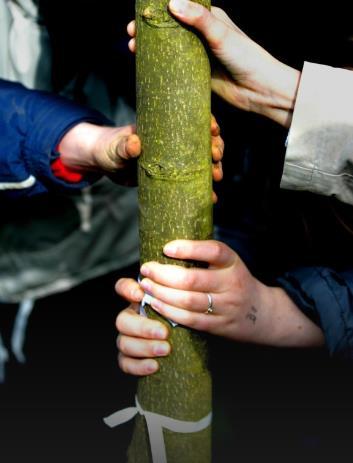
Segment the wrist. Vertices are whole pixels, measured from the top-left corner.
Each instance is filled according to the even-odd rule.
[[[243,341],[263,345],[273,345],[272,334],[273,336],[273,328],[272,309],[273,305],[272,298],[272,294],[268,287],[252,276],[252,283],[249,288],[248,293],[250,297],[244,305],[242,315],[242,323],[238,325],[236,330],[232,337],[238,341]]]
[[[252,310],[256,310],[257,319],[256,328],[258,328],[254,332],[254,342],[265,345],[276,345],[276,337],[274,329],[276,322],[276,314],[273,312],[276,305],[275,298],[275,293],[272,288],[267,286],[255,278],[255,284],[251,306]]]
[[[102,127],[83,122],[78,124],[68,131],[61,140],[59,146],[62,163],[68,168],[76,170],[80,172],[93,171],[97,170],[97,164],[95,156],[95,147],[101,134]]]
[[[290,127],[298,89],[301,75],[301,72],[273,58],[272,59],[268,80],[269,83],[266,89],[260,95],[256,106],[258,113],[269,118],[287,128]]]
[[[268,287],[269,294],[271,292],[272,308],[270,317],[272,328],[272,336],[271,343],[273,346],[286,347],[319,347],[324,345],[324,337],[321,329],[308,318],[297,306],[282,288],[276,287]]]

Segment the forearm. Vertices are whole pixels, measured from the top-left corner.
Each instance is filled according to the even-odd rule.
[[[318,347],[324,345],[324,337],[321,329],[310,320],[297,306],[282,288],[276,287],[269,287],[261,284],[260,294],[259,313],[258,319],[260,324],[259,329],[263,331],[260,337],[264,344],[280,347]]]
[[[267,85],[265,81],[262,88],[258,88],[254,94],[253,107],[253,111],[275,121],[284,127],[289,128],[291,124],[296,97],[301,75],[299,71],[273,58],[268,64],[268,68]]]
[[[52,163],[56,160],[58,155],[56,149],[60,141],[69,130],[84,121],[99,124],[109,123],[106,118],[95,111],[78,105],[63,98],[48,93],[30,90],[19,84],[0,79],[0,131],[1,135],[0,146],[1,157],[0,190],[1,194],[13,199],[32,196],[45,193],[50,189],[67,192],[79,190],[88,185],[92,179],[86,179],[75,184],[56,177],[52,170]]]

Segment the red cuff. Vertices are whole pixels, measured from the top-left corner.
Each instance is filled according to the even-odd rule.
[[[64,165],[60,157],[56,158],[51,164],[51,169],[53,173],[56,177],[69,183],[78,183],[82,181],[84,176],[78,172]]]

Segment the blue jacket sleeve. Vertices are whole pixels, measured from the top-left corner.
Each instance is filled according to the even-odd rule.
[[[313,267],[309,268],[301,268],[287,273],[282,277],[278,279],[278,283],[287,293],[302,311],[313,321],[321,327],[325,336],[327,349],[332,356],[338,357],[349,361],[353,361],[353,269],[340,272],[328,268],[318,267]]]
[[[50,162],[59,154],[54,151],[61,139],[69,129],[81,122],[89,122],[99,125],[113,125],[110,121],[98,112],[72,102],[64,98],[49,93],[25,89],[22,85],[0,79],[0,197],[7,198],[27,197],[47,192],[50,188],[60,191],[67,191],[81,189],[91,183],[97,176],[86,177],[84,181],[76,184],[71,184],[57,178],[53,174],[50,167]]]

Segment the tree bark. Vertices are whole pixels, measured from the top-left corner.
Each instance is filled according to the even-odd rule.
[[[141,262],[154,261],[189,266],[197,263],[174,261],[165,257],[162,250],[166,243],[174,239],[209,239],[212,235],[212,188],[211,155],[210,64],[203,44],[198,36],[173,19],[168,10],[168,0],[136,0],[137,40],[137,131],[142,141],[143,152],[139,162],[139,187]],[[183,421],[199,421],[211,412],[211,379],[207,367],[207,350],[204,340],[196,333],[180,326],[173,328],[148,307],[148,316],[162,320],[169,327],[172,353],[169,357],[160,360],[160,371],[155,375],[141,379],[138,386],[138,400],[144,410]],[[174,433],[165,429],[164,434],[168,463],[207,463],[211,461],[211,426],[204,430],[190,434]],[[139,415],[136,420],[133,438],[128,453],[128,463],[151,463],[151,452],[145,419]],[[205,6],[210,7],[210,0],[198,0]]]

